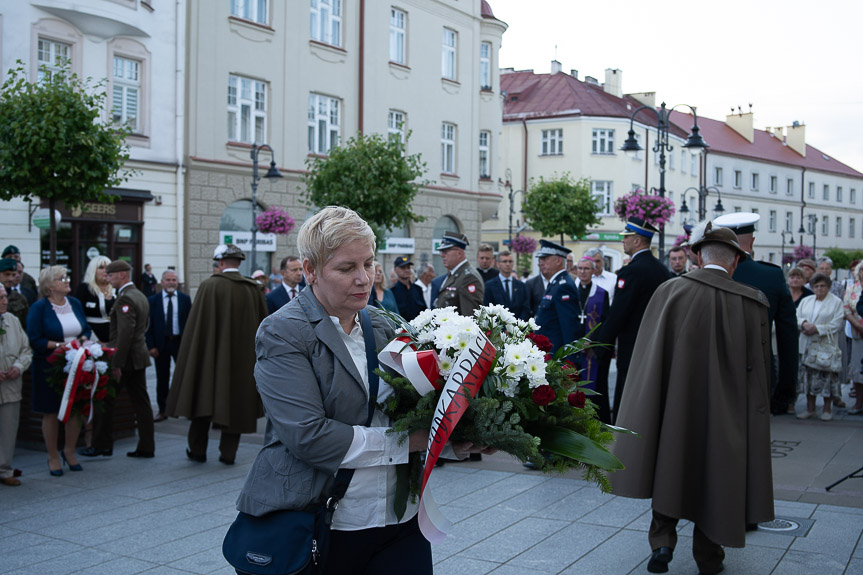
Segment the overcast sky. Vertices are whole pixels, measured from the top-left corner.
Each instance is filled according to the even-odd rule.
[[[548,73],[555,55],[565,71],[576,68],[582,81],[587,74],[603,82],[606,68],[621,69],[624,93],[655,91],[658,103],[665,99],[668,105],[689,104],[698,107],[698,114],[724,121],[732,106],[748,111],[751,102],[756,130],[771,126],[789,126],[796,120],[806,125],[806,143],[863,173],[863,0],[727,0],[720,2],[671,0],[655,3],[627,0],[592,2],[569,0],[488,0],[496,17],[508,24],[500,53],[500,66]]]

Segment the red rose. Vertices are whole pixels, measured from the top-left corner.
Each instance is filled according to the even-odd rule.
[[[568,403],[572,406],[578,408],[584,408],[586,403],[586,394],[581,391],[577,391],[569,394],[568,397]]]
[[[542,385],[532,390],[532,399],[534,403],[540,406],[544,406],[549,404],[556,399],[556,394],[550,385]]]
[[[531,340],[537,348],[544,352],[550,352],[553,347],[552,343],[548,337],[535,333],[528,333],[527,338]]]
[[[97,400],[104,400],[107,395],[107,389],[105,388],[99,388],[95,394],[94,399]]]
[[[561,367],[565,374],[571,381],[576,382],[580,380],[580,370],[573,364],[569,360],[562,362]]]

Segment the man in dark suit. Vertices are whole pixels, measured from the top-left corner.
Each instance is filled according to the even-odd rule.
[[[674,278],[675,277],[680,277],[686,273],[686,263],[688,259],[685,249],[680,246],[673,246],[668,253],[668,257],[669,267]]]
[[[508,251],[503,251],[498,254],[498,261],[499,275],[486,281],[485,288],[484,305],[495,304],[506,306],[517,318],[527,321],[532,316],[527,287],[517,277],[513,272],[514,259],[512,253]]]
[[[157,382],[157,397],[158,413],[154,419],[154,423],[167,419],[165,412],[170,383],[170,371],[172,358],[176,364],[181,339],[192,304],[191,299],[188,295],[179,291],[177,274],[170,269],[162,273],[161,282],[162,291],[149,297],[149,324],[146,334],[146,340],[150,355],[155,359]]]
[[[395,299],[400,314],[405,320],[410,321],[417,317],[419,313],[427,309],[423,296],[422,289],[414,283],[411,267],[413,263],[408,256],[400,256],[395,259],[393,269],[397,279],[391,290]]]
[[[540,273],[528,279],[524,282],[528,292],[528,300],[531,312],[531,316],[535,316],[540,303],[545,292],[545,283],[542,274]]]
[[[21,261],[20,250],[14,245],[7,245],[4,249],[0,257],[13,259],[22,264],[19,270],[21,273],[21,277],[19,281],[21,287],[28,290],[38,299],[38,288],[35,279],[24,271],[24,265]],[[29,303],[34,303],[35,299]]]
[[[146,384],[146,368],[151,364],[146,342],[146,332],[149,316],[149,303],[144,294],[131,282],[131,267],[127,261],[116,260],[105,266],[109,282],[117,291],[117,299],[110,313],[110,334],[108,346],[117,349],[111,359],[112,374],[119,382],[119,387],[126,386],[134,410],[138,429],[138,443],[135,450],[126,454],[133,458],[153,458],[155,453],[153,416]],[[113,414],[114,398],[107,396],[103,401],[104,409],[95,422],[92,446],[78,451],[83,455],[90,457],[102,455],[110,456],[113,451]]]
[[[142,276],[141,289],[142,293],[148,298],[154,294],[155,294],[158,281],[152,272],[152,268],[150,264],[145,264]]]
[[[35,290],[29,288],[23,284],[24,270],[24,264],[18,260],[17,265],[17,274],[14,283],[13,290],[23,295],[27,301],[29,305],[33,305],[38,298],[38,296]]]
[[[789,405],[793,407],[796,400],[797,389],[799,336],[795,306],[782,270],[778,266],[762,261],[756,261],[751,257],[754,240],[755,223],[760,219],[760,215],[749,212],[739,212],[720,216],[713,221],[713,225],[731,228],[737,235],[738,241],[743,250],[751,256],[740,262],[733,274],[734,280],[760,290],[766,295],[769,304],[768,319],[771,332],[775,329],[777,353],[775,357],[771,350],[770,366],[771,388],[771,412],[775,415],[787,414]]]
[[[537,333],[548,337],[553,346],[551,351],[552,355],[561,347],[577,339],[580,325],[578,317],[579,313],[578,292],[574,282],[566,270],[566,256],[572,251],[563,246],[547,240],[541,239],[538,253],[540,273],[547,283],[547,287],[538,307],[535,320],[540,327]]]
[[[621,233],[624,252],[632,258],[631,262],[618,271],[613,300],[610,307],[607,320],[600,330],[597,340],[602,343],[612,345],[617,341],[617,376],[613,410],[616,412],[620,404],[635,342],[644,312],[653,294],[660,284],[671,278],[671,272],[651,253],[650,246],[653,236],[658,230],[651,224],[638,217],[630,217]],[[606,349],[599,354],[606,361],[610,361],[610,351]]]
[[[477,265],[476,270],[485,283],[492,279],[497,277],[499,273],[498,269],[494,267],[495,264],[494,249],[490,244],[483,243],[478,247],[477,260]]]
[[[269,314],[272,314],[294,298],[304,286],[300,284],[303,279],[302,265],[298,257],[290,255],[282,259],[280,266],[280,271],[282,278],[282,283],[274,288],[271,292],[266,295],[266,302]]]
[[[436,277],[432,280],[431,287],[431,291],[430,298],[433,306],[439,294],[441,287],[448,276],[448,272]]]

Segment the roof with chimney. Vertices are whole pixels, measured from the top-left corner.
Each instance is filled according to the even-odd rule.
[[[775,135],[772,131],[753,129],[753,142],[749,141],[725,122],[698,116],[698,123],[701,135],[708,144],[708,153],[719,153],[754,160],[781,164],[863,179],[863,174],[810,145],[805,144],[805,158],[787,145],[778,128]],[[671,117],[671,121],[681,126],[692,126],[692,115],[674,111]]]
[[[504,123],[516,121],[560,117],[612,117],[629,119],[634,111],[642,104],[630,96],[619,97],[607,92],[599,83],[579,80],[575,75],[562,72],[547,74],[537,74],[530,70],[522,71],[502,71],[500,78],[501,90],[505,95],[503,119]],[[636,122],[655,127],[657,122],[656,115],[648,111],[641,111],[636,118]],[[688,135],[688,131],[672,124],[671,133],[685,139]]]

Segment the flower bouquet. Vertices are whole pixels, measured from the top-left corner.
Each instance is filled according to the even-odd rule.
[[[585,338],[562,347],[551,357],[551,342],[533,331],[539,328],[533,320],[521,321],[502,305],[480,306],[472,318],[459,315],[453,307],[424,311],[408,324],[393,314],[386,314],[400,324],[403,330],[379,353],[380,362],[400,375],[378,372],[394,391],[382,400],[380,407],[393,421],[392,432],[406,434],[430,428],[429,445],[423,466],[419,453],[412,453],[406,474],[403,470],[396,496],[396,515],[403,514],[407,497],[420,498],[420,526],[429,541],[441,540],[445,530],[433,524],[436,510],[430,511],[423,493],[430,474],[447,440],[462,441],[498,449],[544,472],[562,472],[578,467],[586,480],[593,481],[606,493],[611,489],[604,472],[624,467],[606,447],[613,439],[612,431],[627,431],[600,422],[588,396],[595,393],[579,381],[578,370],[564,358],[585,350],[592,343]]]
[[[674,204],[669,198],[647,192],[640,188],[618,198],[614,203],[614,211],[622,221],[626,221],[631,217],[638,217],[658,227],[667,225],[676,211]]]
[[[116,382],[106,361],[113,355],[116,349],[103,347],[98,342],[88,341],[82,343],[74,340],[58,348],[46,359],[51,366],[48,375],[48,381],[51,386],[61,397],[61,403],[57,418],[65,424],[73,414],[80,414],[88,422],[92,420],[94,408],[107,396],[116,397]]]
[[[264,233],[271,233],[283,235],[288,235],[295,226],[295,222],[287,210],[277,206],[273,206],[256,217],[255,223],[260,231]]]

